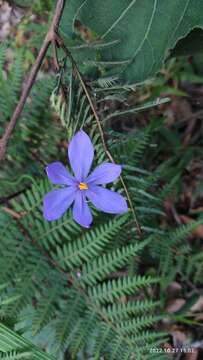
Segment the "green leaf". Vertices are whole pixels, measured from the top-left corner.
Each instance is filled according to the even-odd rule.
[[[84,64],[100,65],[108,67],[107,73],[118,74],[120,79],[133,83],[139,82],[151,77],[161,68],[169,50],[173,48],[180,39],[184,37],[193,29],[197,27],[203,27],[203,20],[202,16],[203,4],[202,0],[172,0],[168,1],[158,0],[79,0],[69,0],[66,5],[61,23],[60,29],[67,45],[72,45],[71,50],[76,59]],[[75,39],[77,46],[72,46]]]
[[[158,283],[159,279],[153,278],[149,276],[142,276],[138,275],[133,277],[128,276],[121,278],[110,280],[106,282],[93,287],[89,288],[89,296],[96,302],[104,303],[107,302],[112,302],[113,303],[115,299],[119,299],[121,296],[133,294],[141,288],[148,286],[152,285],[150,284]]]
[[[14,1],[9,1],[10,3],[14,3],[14,5],[22,7],[28,7],[32,5],[32,1],[30,0],[12,0]]]
[[[0,324],[0,352],[4,354],[5,352],[5,357],[6,359],[6,354],[8,359],[10,358],[21,359],[25,358],[25,353],[26,355],[26,359],[30,358],[30,355],[32,355],[32,359],[35,360],[55,360],[55,358],[50,355],[49,355],[42,351],[36,346],[13,331],[9,329],[5,326],[2,324]],[[21,357],[19,353],[18,357],[11,353],[11,352],[20,351],[21,353]]]

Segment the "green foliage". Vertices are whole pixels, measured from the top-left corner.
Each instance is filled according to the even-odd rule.
[[[55,360],[52,356],[47,354],[43,352],[35,346],[33,344],[17,334],[16,332],[12,331],[5,326],[1,324],[0,325],[0,359],[11,360],[31,359],[36,360]]]
[[[179,39],[185,36],[195,27],[203,27],[201,12],[203,6],[201,1],[169,0],[171,1],[149,0],[140,1],[132,0],[118,0],[110,1],[106,0],[102,2],[99,0],[70,0],[66,5],[61,25],[61,31],[68,43],[73,39],[77,38],[77,42],[72,50],[75,57],[82,63],[90,64],[93,66],[105,66],[106,74],[112,73],[120,79],[126,82],[135,83],[145,80],[155,74],[162,66],[169,49],[173,48]],[[89,32],[89,36],[85,39],[75,25],[76,20],[79,20]]]
[[[35,1],[27,0],[13,0],[15,1],[11,1],[17,6],[25,7],[32,7],[33,10],[37,12],[45,11],[49,11],[52,10],[53,5],[53,1],[49,0],[33,0]]]
[[[203,257],[202,253],[191,253],[189,257],[188,258],[187,253],[185,255],[177,265],[179,274],[180,274],[183,280],[188,279],[194,283],[197,284],[202,284],[203,274],[203,270],[202,261]]]
[[[90,110],[90,105],[88,102],[81,85],[73,74],[73,69],[65,66],[61,69],[61,74],[59,74],[59,81],[56,87],[53,91],[50,99],[51,105],[54,110],[58,115],[61,121],[61,125],[66,129],[67,133],[68,139],[71,139],[72,135],[82,127],[86,124],[86,125],[90,124],[93,120],[93,116]],[[60,84],[63,84],[68,87],[68,98],[64,100],[64,96],[58,93],[59,92]],[[64,72],[69,71],[70,75],[68,78],[64,76]]]
[[[160,84],[143,82],[160,68],[168,50],[194,27],[201,25],[200,12],[203,4],[173,0],[169,2],[153,1],[85,1],[67,1],[60,29],[73,56],[85,76],[88,85],[86,89],[72,61],[58,51],[60,66],[57,76],[41,73],[32,91],[9,146],[6,161],[0,170],[1,189],[0,244],[0,359],[74,359],[137,360],[167,359],[167,354],[150,354],[150,348],[161,347],[168,335],[161,328],[167,316],[164,312],[167,286],[179,277],[187,286],[192,281],[196,287],[202,284],[202,256],[188,241],[188,237],[203,221],[201,217],[189,225],[177,226],[167,216],[164,204],[170,197],[179,196],[181,175],[192,159],[192,150],[183,148],[177,134],[164,126],[162,116],[153,115],[144,127],[139,125],[138,114],[170,101],[167,97],[156,98],[157,94],[150,95],[144,104],[139,99],[139,93],[145,92],[147,86],[154,86],[159,93]],[[90,229],[84,230],[73,221],[70,209],[60,220],[52,222],[45,221],[42,215],[42,198],[52,188],[43,171],[46,164],[56,160],[67,162],[67,143],[78,129],[84,128],[91,136],[95,149],[95,164],[109,160],[92,109],[93,105],[98,114],[108,149],[117,163],[122,164],[123,179],[143,234],[139,237],[131,208],[127,215],[115,216],[100,213],[93,207],[94,223]],[[0,46],[0,130],[2,134],[19,99],[24,75],[24,49],[16,49],[14,62],[7,68],[7,46]],[[55,2],[46,1],[20,2],[32,7],[37,13],[49,11]],[[118,181],[110,187],[126,196],[122,182]],[[32,27],[43,32],[46,26],[39,23]],[[121,80],[136,83],[136,86],[122,85]],[[172,154],[169,159],[166,154],[169,148]],[[159,31],[161,22],[164,31]],[[125,128],[126,121],[131,124]],[[173,32],[169,31],[173,25]]]
[[[25,173],[32,175],[39,175],[42,169],[42,164],[47,162],[50,157],[55,155],[57,147],[57,141],[59,141],[59,127],[56,121],[49,121],[52,116],[51,110],[49,107],[49,100],[54,83],[53,77],[44,75],[44,79],[39,79],[32,90],[29,104],[27,104],[22,115],[14,135],[11,140],[11,144],[7,156],[7,162],[1,169],[0,177],[1,179],[1,187],[0,194],[3,196],[9,194],[13,186],[16,186],[16,191],[21,190],[26,183],[25,178],[20,179],[22,176],[22,167]],[[23,49],[16,52],[14,61],[8,74],[5,76],[5,68],[7,51],[5,46],[1,46],[0,49],[0,131],[1,135],[18,101],[22,85],[22,79],[24,70],[23,65],[24,54]]]
[[[131,166],[125,168],[125,177],[133,198],[135,189],[142,207],[139,213],[139,220],[143,225],[144,236],[142,240],[137,239],[131,216],[123,216],[107,219],[105,215],[96,216],[95,225],[88,231],[83,232],[79,226],[74,224],[69,212],[56,222],[46,222],[41,216],[41,204],[43,195],[51,188],[48,182],[43,180],[34,184],[16,201],[12,201],[12,209],[22,216],[17,221],[7,217],[2,219],[3,226],[0,250],[1,282],[5,284],[2,290],[2,300],[1,315],[5,322],[14,318],[16,324],[20,323],[23,315],[24,321],[31,323],[29,327],[35,337],[50,324],[54,329],[52,353],[58,358],[67,348],[74,358],[81,349],[87,349],[96,359],[103,355],[110,359],[141,357],[152,359],[148,349],[163,341],[165,334],[154,330],[162,318],[160,314],[161,303],[149,296],[158,282],[163,290],[172,279],[183,270],[185,258],[185,238],[201,221],[180,228],[174,231],[159,231],[154,222],[162,213],[163,190],[158,198],[148,191],[166,171],[164,166],[153,173]],[[160,277],[156,278],[147,271],[145,275],[140,275],[139,266],[142,257],[147,270],[151,261],[160,266]],[[156,128],[150,125],[145,146],[138,147],[139,151],[131,152],[132,162],[136,164],[141,155],[141,151],[146,152],[150,136]],[[132,274],[127,271],[128,265],[137,262]],[[122,146],[133,146],[131,136]],[[122,151],[123,159],[129,158],[129,151]],[[32,311],[24,312],[28,306],[32,306]],[[114,140],[110,148],[114,149]],[[193,273],[188,269],[187,275]],[[176,248],[178,253],[176,258]]]
[[[31,5],[34,11],[37,11],[35,12],[41,13],[43,11],[50,11],[52,10],[54,5],[55,5],[55,2],[51,0],[38,0],[33,3],[35,4],[31,3]]]
[[[88,263],[84,266],[83,275],[81,281],[86,283],[90,285],[94,285],[98,280],[101,281],[110,272],[116,271],[119,268],[125,265],[127,261],[136,256],[138,251],[142,249],[146,244],[143,242],[132,245],[124,246],[119,249],[115,250],[95,259],[92,263]]]
[[[143,299],[134,301],[131,296],[140,293],[145,288],[149,288],[158,280],[148,276],[126,276],[121,275],[118,279],[108,280],[109,277],[127,265],[130,259],[137,257],[148,244],[150,240],[125,244],[125,238],[115,241],[117,234],[126,227],[128,233],[128,217],[124,216],[108,220],[102,220],[85,234],[81,234],[81,230],[78,226],[71,230],[73,222],[68,214],[47,228],[47,224],[39,215],[41,211],[41,195],[49,189],[44,181],[35,185],[22,196],[22,202],[13,202],[13,209],[19,213],[24,209],[25,214],[17,223],[9,218],[4,223],[5,229],[2,233],[1,250],[1,270],[2,281],[7,284],[3,291],[2,315],[4,319],[12,317],[19,319],[19,314],[29,305],[34,297],[37,305],[33,312],[32,325],[33,334],[37,333],[50,322],[55,321],[57,350],[62,350],[66,347],[70,347],[70,352],[74,355],[82,348],[87,345],[93,334],[97,334],[94,347],[98,357],[106,353],[113,358],[119,351],[122,356],[140,352],[144,342],[156,343],[156,336],[146,329],[160,319],[153,314],[158,304],[142,294]],[[139,340],[135,346],[131,341],[131,337],[136,329],[139,333]],[[119,304],[120,300],[125,295],[129,295],[129,302]],[[71,287],[66,288],[66,276],[70,281]],[[49,269],[49,263],[56,265],[56,270]],[[5,247],[5,240],[8,244],[9,238],[11,243],[7,251]],[[123,343],[123,349],[117,348],[118,342]],[[67,317],[64,322],[64,316],[67,312]],[[46,258],[47,250],[50,255]],[[5,233],[10,235],[5,237]]]
[[[7,77],[4,71],[4,67],[6,59],[6,46],[2,45],[0,48],[0,82],[1,86],[0,89],[1,93],[0,100],[0,123],[2,124],[5,120],[9,118],[13,111],[17,103],[19,94],[21,87],[23,75],[23,66],[22,68],[23,60],[23,55],[20,50],[15,60],[12,65],[11,70],[7,79]]]

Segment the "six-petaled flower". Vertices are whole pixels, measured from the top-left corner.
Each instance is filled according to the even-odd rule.
[[[44,218],[50,221],[56,220],[62,216],[73,203],[73,217],[76,222],[85,227],[89,227],[92,222],[92,216],[91,211],[88,205],[88,200],[91,201],[96,208],[104,212],[114,214],[120,214],[126,212],[128,209],[126,199],[118,193],[105,188],[99,185],[104,185],[113,181],[120,176],[122,166],[110,163],[104,163],[96,167],[94,171],[89,174],[90,169],[93,161],[94,153],[94,147],[88,135],[83,131],[78,131],[72,139],[68,147],[68,155],[70,163],[74,175],[73,177],[63,164],[59,162],[52,163],[45,168],[49,179],[54,184],[64,186],[50,192],[45,195],[43,203],[43,212]]]

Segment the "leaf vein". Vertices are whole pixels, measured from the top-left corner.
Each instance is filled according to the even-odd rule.
[[[150,32],[154,17],[156,11],[157,5],[158,0],[154,0],[154,2],[152,14],[149,20],[149,22],[143,38],[136,50],[133,56],[132,57],[131,63],[134,62],[135,59],[137,55],[142,48],[144,44],[144,43],[148,38],[149,32]],[[124,67],[122,73],[126,69],[128,65]]]
[[[130,4],[127,7],[116,20],[109,28],[101,37],[103,40],[109,33],[110,32],[111,32],[115,27],[123,18],[126,14],[137,1],[138,0],[132,0]]]

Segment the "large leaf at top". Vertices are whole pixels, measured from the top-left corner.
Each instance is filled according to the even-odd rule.
[[[203,27],[203,0],[68,0],[61,23],[61,31],[67,41],[76,38],[76,31],[75,26],[76,20],[83,25],[86,32],[89,36],[84,37],[84,43],[86,40],[86,46],[81,47],[76,50],[72,49],[78,61],[82,62],[86,61],[105,62],[109,71],[118,74],[120,78],[131,83],[142,81],[154,75],[161,67],[169,49],[173,48],[179,39],[187,35],[194,27]]]
[[[179,56],[192,55],[199,54],[203,53],[203,30],[199,28],[195,28],[184,38],[178,41],[178,42],[173,50],[171,54],[175,56]]]

